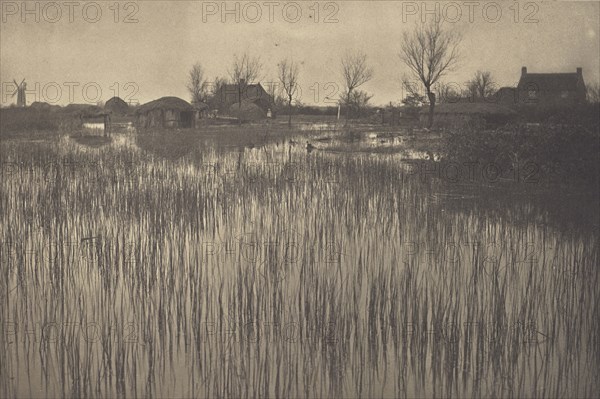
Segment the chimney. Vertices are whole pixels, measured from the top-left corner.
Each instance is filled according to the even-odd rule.
[[[522,69],[522,76],[526,75],[527,73],[527,67],[523,66]]]
[[[245,79],[240,79],[240,86],[242,86],[242,88],[245,84]]]
[[[582,69],[583,68],[579,67],[575,70],[577,71],[577,75],[581,76],[582,74]]]

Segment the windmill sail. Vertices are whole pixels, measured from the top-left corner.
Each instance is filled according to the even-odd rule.
[[[26,105],[26,86],[25,79],[23,79],[21,83],[17,84],[16,80],[13,80],[14,84],[15,84],[16,88],[15,92],[13,92],[12,97],[14,97],[16,93],[17,97],[17,106],[20,107],[25,107]]]

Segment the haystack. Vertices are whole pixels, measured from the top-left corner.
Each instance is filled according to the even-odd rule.
[[[243,100],[241,104],[237,103],[231,105],[229,109],[229,115],[235,117],[244,122],[251,121],[257,121],[266,118],[266,114],[264,110],[258,105],[254,102],[249,100]]]
[[[114,115],[125,115],[129,112],[129,107],[127,103],[119,97],[114,96],[116,97],[114,97],[107,101],[104,108],[107,110],[111,111]]]

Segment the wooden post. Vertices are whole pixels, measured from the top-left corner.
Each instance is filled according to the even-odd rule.
[[[104,136],[107,137],[110,133],[110,117],[108,114],[104,114],[103,116],[104,122]]]

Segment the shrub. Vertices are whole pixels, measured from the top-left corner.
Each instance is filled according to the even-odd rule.
[[[10,108],[0,110],[0,132],[4,135],[28,131],[57,131],[60,126],[60,117],[59,113],[49,110],[45,110],[26,108]]]
[[[600,145],[600,131],[598,123],[590,123],[575,125],[545,123],[543,124],[522,124],[510,125],[494,130],[485,131],[475,128],[453,129],[446,134],[440,157],[446,162],[473,163],[483,165],[492,163],[501,171],[528,169],[537,173],[546,181],[551,180],[567,183],[597,183],[599,175]]]

